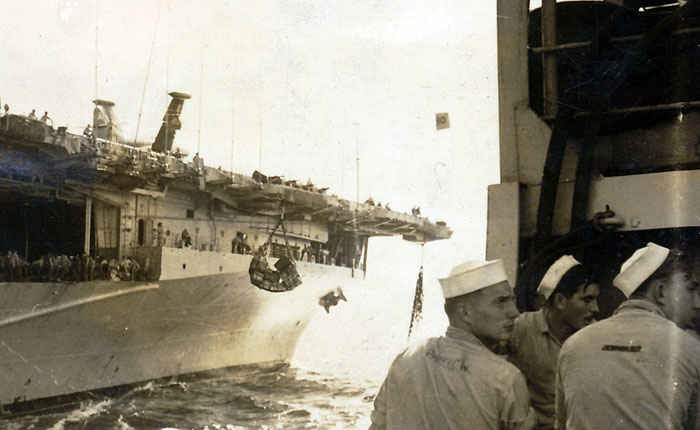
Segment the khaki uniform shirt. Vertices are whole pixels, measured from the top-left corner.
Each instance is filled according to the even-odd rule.
[[[565,342],[560,353],[558,365],[556,403],[558,428],[591,430],[644,429],[654,430],[673,429],[700,429],[700,423],[697,419],[697,397],[700,384],[700,343],[667,319],[659,307],[647,301],[631,299],[623,303],[611,317],[580,330]]]
[[[409,348],[396,357],[374,403],[371,430],[388,429],[404,430],[419,429],[447,430],[452,429],[531,429],[535,422],[534,412],[529,406],[529,398],[524,377],[513,365],[489,350],[471,333],[449,326],[445,337],[433,338]]]
[[[516,319],[514,331],[509,346],[509,357],[512,363],[522,371],[527,381],[531,402],[537,416],[538,425],[536,429],[553,429],[554,425],[555,403],[555,379],[558,354],[561,348],[561,342],[553,336],[546,321],[543,309],[536,312],[523,313]]]

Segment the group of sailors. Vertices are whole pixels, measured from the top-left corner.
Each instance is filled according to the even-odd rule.
[[[26,115],[26,118],[32,120],[38,120],[46,124],[46,125],[53,126],[53,121],[46,110],[40,120],[37,116],[36,109],[32,109],[30,113]],[[0,110],[0,118],[4,117],[9,115],[10,108],[8,104],[4,104],[3,109],[4,110]]]
[[[269,184],[282,185],[320,194],[324,194],[329,188],[327,187],[319,188],[315,186],[309,178],[306,184],[299,184],[297,180],[284,180],[282,176],[267,176],[256,170],[253,172],[252,179],[261,184]]]
[[[108,259],[100,256],[94,257],[85,254],[73,255],[57,255],[49,253],[32,262],[28,262],[15,251],[10,251],[5,255],[0,255],[0,282],[81,282],[97,280],[126,281],[142,281],[151,280],[149,259],[147,258],[142,266],[132,257],[128,257]]]
[[[53,121],[49,116],[47,111],[45,111],[42,117],[38,120],[49,126],[53,126]],[[28,119],[33,120],[37,120],[36,110],[32,108],[32,110],[27,116]]]
[[[383,208],[387,210],[391,210],[388,201],[383,207],[381,202],[375,203],[374,199],[370,196],[364,203],[365,204],[374,207]],[[414,207],[412,211],[416,211]]]
[[[320,264],[332,264],[329,250],[324,247],[315,247],[310,244],[306,244],[299,253],[299,248],[295,247],[290,248],[292,256],[296,261],[303,261]],[[253,247],[249,244],[247,234],[242,232],[236,232],[236,235],[231,243],[231,253],[237,254],[252,255],[254,251]]]
[[[364,204],[374,207],[383,208],[387,210],[392,210],[390,207],[388,202],[384,204],[384,207],[381,202],[379,202],[375,203],[374,199],[370,196],[367,200],[365,200]],[[411,215],[419,217],[421,216],[421,210],[419,206],[415,206],[411,208]]]
[[[428,339],[410,346],[395,358],[374,402],[371,429],[656,429],[700,429],[698,397],[700,389],[700,341],[696,332],[700,302],[700,292],[692,271],[692,261],[682,252],[650,243],[635,251],[621,267],[612,284],[627,298],[609,318],[597,322],[599,286],[592,278],[589,270],[572,256],[562,256],[550,266],[536,290],[546,302],[539,311],[519,314],[502,261],[468,262],[454,268],[447,278],[440,279],[449,326],[444,336]]]
[[[178,248],[197,249],[192,236],[185,227],[179,235],[175,233],[173,241],[168,240],[171,236],[170,230],[166,230],[160,221],[153,230],[153,246],[170,246]],[[316,248],[308,244],[300,250],[294,246],[292,249],[292,256],[299,261],[304,261],[322,264],[333,264],[330,253],[325,247],[320,247]],[[254,247],[250,244],[247,233],[238,231],[235,235],[231,242],[231,253],[235,254],[250,255],[254,254]],[[206,250],[208,247],[201,243],[200,250]],[[210,250],[214,250],[215,245],[209,245]]]
[[[247,240],[247,234],[242,232],[236,232],[236,235],[232,241],[232,253],[241,254],[252,254],[252,249]]]
[[[313,263],[329,265],[333,265],[340,264],[340,259],[336,259],[332,257],[330,251],[327,246],[323,244],[315,247],[308,243],[302,250],[299,260]]]

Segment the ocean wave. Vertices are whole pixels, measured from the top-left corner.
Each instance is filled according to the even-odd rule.
[[[79,409],[71,411],[69,415],[61,419],[48,429],[50,430],[64,430],[66,424],[75,424],[83,422],[94,416],[98,415],[107,411],[112,402],[111,400],[105,400],[95,403],[91,402],[83,403]]]
[[[119,415],[119,417],[116,424],[116,429],[114,430],[135,430],[134,427],[130,426],[124,419],[122,415]]]
[[[291,367],[246,366],[213,373],[211,378],[196,380],[143,383],[121,396],[102,402],[86,403],[78,409],[66,413],[17,417],[9,422],[2,423],[1,428],[11,430],[32,429],[69,430],[75,428],[118,430],[220,430],[261,429],[355,428],[368,416],[372,406],[371,400],[376,392],[375,387],[367,385],[364,381],[333,377],[326,373]]]

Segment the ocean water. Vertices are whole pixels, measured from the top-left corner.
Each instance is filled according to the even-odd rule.
[[[413,302],[419,257],[414,244],[413,255],[406,259],[406,251],[385,266],[396,270],[371,272],[360,286],[343,289],[348,301],[340,303],[327,314],[320,306],[299,342],[295,356],[290,365],[269,365],[247,366],[210,372],[204,378],[185,382],[174,379],[168,383],[145,383],[119,397],[88,402],[72,410],[46,415],[30,415],[0,422],[1,430],[38,429],[118,429],[177,430],[253,429],[365,429],[369,426],[374,397],[394,356],[408,344],[407,334]],[[445,331],[446,320],[442,312],[442,296],[434,275],[426,265],[424,315],[413,341]]]
[[[180,382],[158,384],[147,383],[117,398],[86,403],[71,411],[54,414],[21,417],[0,424],[9,430],[28,429],[113,429],[117,430],[136,429],[303,429],[314,428],[335,429],[368,427],[373,397],[378,386],[370,382],[361,383],[286,365],[276,366],[246,366],[224,371],[213,372],[205,378],[186,383]]]

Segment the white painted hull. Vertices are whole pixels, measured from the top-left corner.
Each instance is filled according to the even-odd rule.
[[[304,283],[292,292],[272,293],[260,290],[250,284],[247,271],[250,256],[229,256],[226,273],[171,279],[175,276],[164,271],[160,282],[148,283],[98,281],[69,284],[55,283],[0,283],[0,403],[10,407],[30,401],[141,382],[164,377],[246,364],[270,362],[288,362],[294,353],[299,338],[310,319],[319,310],[318,297],[341,284],[347,288],[352,281],[349,268],[300,263],[299,267]]]

